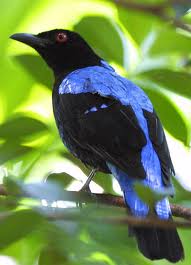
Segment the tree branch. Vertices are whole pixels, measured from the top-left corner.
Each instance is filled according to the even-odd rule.
[[[117,207],[126,208],[126,206],[123,197],[115,195],[107,194],[101,194],[81,192],[71,191],[64,190],[62,195],[58,200],[75,202],[86,203],[95,203],[104,205]],[[172,221],[162,221],[155,218],[149,218],[143,219],[137,218],[130,216],[127,217],[127,218],[123,220],[117,219],[118,220],[111,219],[107,219],[107,222],[121,223],[125,223],[126,222],[130,224],[135,223],[138,225],[142,224],[146,226],[149,226],[154,221],[154,224],[164,227],[167,225],[167,227],[172,226],[172,222],[177,226],[183,227],[181,226],[183,226],[187,227],[191,225],[191,222],[181,222],[175,223]],[[188,208],[180,205],[174,204],[170,204],[171,209],[173,217],[180,217],[189,221],[191,221],[191,208]],[[14,194],[9,194],[4,185],[0,185],[0,196],[7,196],[12,195]],[[24,194],[20,197],[33,197],[29,194]],[[59,215],[54,215],[56,216],[50,216],[50,219],[58,218],[59,220]]]
[[[164,21],[169,22],[176,27],[180,28],[190,33],[191,33],[191,26],[187,24],[186,24],[181,20],[175,17],[169,16],[166,10],[166,9],[173,4],[183,4],[184,2],[187,3],[187,2],[183,0],[181,1],[169,1],[166,3],[158,5],[154,5],[144,4],[132,1],[118,0],[113,0],[113,1],[115,4],[124,8],[142,12],[151,14],[163,20]]]
[[[151,227],[153,226],[162,228],[167,229],[173,229],[177,227],[182,228],[191,228],[191,223],[190,221],[170,220],[162,220],[157,218],[151,217],[144,218],[136,217],[129,215],[128,215],[124,217],[115,217],[111,216],[107,217],[106,216],[102,217],[95,217],[87,216],[87,214],[86,213],[85,220],[87,222],[91,222],[104,224],[123,225],[128,225],[136,227],[141,227],[139,226],[146,227]],[[76,214],[66,212],[58,213],[54,212],[53,214],[48,213],[48,220],[53,221],[57,220],[74,221],[79,220],[80,217],[83,221],[84,218]]]

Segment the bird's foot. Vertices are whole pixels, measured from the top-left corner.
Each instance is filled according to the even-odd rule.
[[[81,192],[85,192],[90,194],[93,192],[91,192],[89,184],[87,185],[83,185],[83,187],[78,191]]]
[[[95,175],[97,170],[98,169],[93,169],[90,173],[85,183],[79,191],[80,192],[85,192],[90,195],[92,194],[92,193],[89,186],[91,181]],[[80,208],[82,208],[82,202],[76,202],[76,206]]]

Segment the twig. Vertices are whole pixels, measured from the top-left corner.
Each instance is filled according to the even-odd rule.
[[[113,2],[117,4],[119,6],[129,9],[146,13],[148,13],[157,17],[167,22],[171,22],[174,26],[182,29],[186,31],[191,33],[191,26],[187,24],[186,24],[181,20],[171,16],[170,17],[166,11],[166,10],[170,5],[180,3],[180,4],[184,3],[184,0],[180,1],[170,1],[164,4],[156,5],[143,4],[136,2],[132,1],[118,0],[113,0]]]

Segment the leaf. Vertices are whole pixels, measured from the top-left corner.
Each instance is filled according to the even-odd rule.
[[[133,242],[129,239],[128,234],[128,227],[126,226],[117,226],[109,224],[103,224],[105,223],[99,224],[95,224],[97,223],[93,224],[87,224],[86,227],[92,238],[93,239],[99,243],[105,245],[103,246],[113,247],[118,241],[118,247],[122,248],[126,248],[133,245]]]
[[[0,91],[3,101],[4,105],[3,112],[6,116],[10,116],[12,113],[19,105],[27,100],[31,92],[34,81],[30,77],[18,64],[16,65],[12,64],[11,61],[6,58],[6,59],[1,61],[0,73],[1,79],[0,87]]]
[[[0,146],[0,164],[3,164],[8,161],[12,160],[29,152],[35,149],[26,146],[15,144],[17,143],[13,143],[10,141],[1,145]]]
[[[15,199],[15,197],[13,198],[10,196],[5,197],[1,196],[0,199],[0,212],[11,210],[13,210],[17,208],[18,206],[18,201],[19,200]]]
[[[73,177],[65,172],[60,172],[62,173],[52,173],[49,175],[48,176],[46,180],[47,184],[49,181],[54,183],[54,182],[61,187],[65,188],[74,180],[76,180]]]
[[[179,203],[183,201],[189,201],[190,203],[191,195],[191,191],[188,190],[183,187],[179,181],[175,178],[173,179],[173,183],[175,190],[175,196],[173,198],[173,203]]]
[[[119,33],[118,33],[120,30],[118,25],[113,21],[106,17],[96,16],[87,16],[82,18],[80,22],[74,26],[74,30],[84,37],[90,45],[91,46],[95,49],[99,56],[103,58],[108,61],[114,61],[121,65],[123,65],[123,46],[121,38]]]
[[[141,73],[140,77],[145,78],[145,77],[158,84],[169,90],[186,97],[191,98],[191,74],[184,72],[175,71],[167,69],[154,69],[149,71]]]
[[[38,265],[65,265],[63,264],[70,265],[70,264],[72,265],[72,263],[68,263],[67,261],[67,257],[64,256],[64,253],[61,254],[60,251],[53,246],[47,246],[43,248],[40,254]]]
[[[53,84],[53,76],[51,71],[46,64],[40,57],[41,56],[31,55],[30,54],[24,55],[25,54],[21,55],[14,56],[14,59],[20,63],[28,72],[34,79],[37,82],[41,84],[42,84],[50,89],[52,88]]]
[[[100,173],[102,172],[97,172],[94,178],[93,177],[93,181],[99,185],[104,189],[104,192],[109,193],[114,193],[113,189],[112,176],[110,174]]]
[[[2,220],[0,222],[0,232],[1,236],[0,245],[0,249],[2,249],[17,241],[22,238],[27,236],[30,233],[41,225],[43,221],[43,218],[37,213],[33,211],[29,210],[19,210],[21,211],[14,212]]]
[[[33,231],[34,232],[30,233],[27,237],[23,237],[23,238],[17,241],[5,248],[6,249],[1,250],[1,255],[9,256],[10,257],[14,258],[14,260],[18,263],[14,263],[14,265],[18,264],[19,265],[32,265],[36,264],[36,262],[39,256],[40,251],[42,247],[42,238],[41,234],[37,232],[37,233]],[[5,265],[4,262],[3,265]]]
[[[22,193],[22,186],[20,182],[20,181],[17,180],[13,177],[15,176],[8,176],[3,178],[3,183],[9,195],[21,195]]]
[[[38,183],[34,183],[22,185],[22,189],[24,193],[25,193],[29,196],[35,199],[35,198],[38,199],[43,200],[41,199],[46,199],[46,200],[51,202],[63,199],[64,201],[64,191],[62,187],[56,183],[54,182],[50,182],[50,181],[48,182]]]
[[[139,197],[147,204],[152,207],[154,207],[157,201],[159,201],[166,197],[173,196],[174,196],[174,189],[171,185],[171,187],[160,187],[153,189],[151,187],[141,184],[137,182],[136,182],[134,186],[134,188]]]
[[[126,29],[130,34],[132,37],[136,42],[139,45],[144,41],[147,36],[152,30],[156,21],[156,19],[155,17],[151,15],[145,14],[142,12],[134,11],[119,7],[117,8],[118,12],[118,15],[120,20],[123,24]]]
[[[137,81],[139,80],[135,81],[143,88],[151,100],[156,111],[163,125],[167,131],[177,139],[178,139],[184,143],[185,145],[189,145],[190,133],[189,127],[187,127],[187,123],[185,118],[181,112],[181,111],[171,99],[154,84],[152,82],[148,82],[145,80]]]
[[[3,48],[7,48],[7,43],[9,40],[9,36],[18,26],[30,13],[33,8],[38,1],[36,0],[30,2],[27,0],[15,0],[13,1],[11,7],[12,7],[10,10],[10,4],[5,0],[1,0],[1,15],[2,21],[6,21],[6,23],[7,27],[4,27],[1,23],[0,27],[1,41],[1,49]]]
[[[156,38],[150,50],[150,54],[155,56],[157,55],[158,56],[164,54],[170,55],[171,54],[176,53],[189,54],[190,52],[191,42],[191,38],[182,34],[178,33],[175,29],[171,28],[169,28],[166,24],[162,24],[164,25],[158,29],[160,30],[156,31],[155,30],[156,36]]]
[[[49,129],[47,127],[42,121],[26,116],[20,116],[22,115],[18,116],[8,120],[4,123],[0,125],[0,137],[9,140],[7,139],[15,140],[18,144],[19,139],[23,138],[27,136],[32,136],[30,135],[40,133]]]

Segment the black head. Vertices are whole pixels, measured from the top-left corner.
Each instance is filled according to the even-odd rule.
[[[22,42],[30,46],[36,50],[44,59],[48,65],[49,65],[56,75],[64,74],[77,69],[89,66],[98,65],[100,64],[100,57],[96,55],[92,49],[80,35],[72,31],[59,29],[49,31],[40,33],[36,35],[21,33],[15,34],[10,37],[15,40]]]

